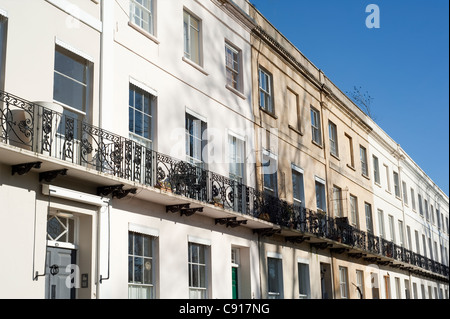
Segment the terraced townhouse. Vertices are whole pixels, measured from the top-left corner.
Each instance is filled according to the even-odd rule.
[[[177,299],[193,298],[232,299],[448,298],[449,198],[408,155],[268,21],[250,2],[243,0],[85,0],[81,1],[61,0],[0,0],[0,202],[1,298],[98,299],[120,298]]]

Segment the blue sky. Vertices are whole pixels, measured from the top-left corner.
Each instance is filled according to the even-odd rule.
[[[250,0],[263,15],[284,35],[313,63],[320,69],[345,93],[357,86],[368,92],[373,99],[372,106],[375,120],[382,129],[395,140],[447,195],[449,194],[449,0],[373,0],[367,1],[355,0]],[[380,28],[366,28],[366,18],[371,14],[366,12],[366,7],[370,4],[376,4],[380,10]]]

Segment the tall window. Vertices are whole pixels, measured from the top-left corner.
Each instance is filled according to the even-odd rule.
[[[130,0],[130,11],[131,9],[130,18],[131,22],[138,26],[150,34],[154,35],[154,0]]]
[[[394,217],[391,215],[389,215],[388,218],[389,227],[390,235],[390,240],[393,242],[395,242],[395,234],[394,221]]]
[[[228,43],[225,43],[226,70],[226,75],[227,85],[232,88],[238,91],[242,92],[243,90],[242,86],[241,73],[241,51],[237,49]]]
[[[373,163],[374,179],[375,183],[380,184],[380,175],[379,166],[379,162],[378,158],[374,155],[373,156]]]
[[[388,191],[391,192],[391,186],[390,182],[389,169],[387,165],[385,164],[384,164],[386,179],[386,186]]]
[[[422,197],[419,193],[418,196],[418,198],[419,212],[422,217],[423,215],[423,210],[422,201]]]
[[[414,189],[412,188],[410,188],[411,200],[412,209],[415,211],[416,209],[416,205],[415,196]]]
[[[364,299],[364,276],[363,271],[359,270],[356,270],[356,285],[358,293],[358,295],[360,299]]]
[[[230,161],[229,165],[230,174],[229,172],[230,178],[240,183],[244,182],[243,181],[244,175],[244,141],[234,136],[229,135],[229,151]]]
[[[299,95],[294,92],[291,89],[287,88],[287,98],[286,98],[288,106],[288,122],[290,127],[295,129],[296,130],[300,131],[301,129],[301,122],[299,118],[300,111],[299,106]]]
[[[268,269],[268,299],[279,299],[283,298],[283,285],[282,262],[282,258],[275,258],[267,257]]]
[[[406,279],[404,280],[405,290],[405,299],[411,299],[410,288],[410,283],[408,279]]]
[[[385,238],[386,238],[384,223],[384,212],[380,209],[378,209],[378,215],[379,233],[380,237]]]
[[[420,254],[420,247],[419,234],[417,230],[415,230],[415,237],[416,249],[416,253],[419,254]]]
[[[394,186],[394,193],[396,197],[400,197],[400,191],[399,176],[397,172],[393,172]]]
[[[310,291],[310,281],[309,268],[309,264],[299,262],[298,265],[299,290],[299,298],[302,299],[309,299],[311,298]]]
[[[424,200],[425,216],[427,221],[429,221],[429,214],[428,207],[428,203],[427,199],[424,199]]]
[[[312,106],[310,111],[311,117],[312,138],[313,142],[314,142],[319,145],[323,144],[322,143],[321,137],[320,120],[320,112],[314,108]]]
[[[333,186],[333,205],[335,217],[342,217],[342,189],[336,186]]]
[[[424,257],[428,257],[427,256],[426,241],[425,236],[426,235],[422,234],[422,239],[423,251]]]
[[[340,266],[339,269],[340,287],[340,294],[342,299],[347,299],[348,297],[348,281],[347,268],[345,267]]]
[[[299,171],[293,168],[292,171],[293,194],[294,203],[300,206],[305,207],[304,198],[304,185],[303,174]]]
[[[356,196],[350,195],[350,207],[351,223],[353,227],[359,228],[358,208],[357,198]]]
[[[5,83],[4,82],[4,71],[5,59],[6,47],[6,43],[7,31],[6,33],[7,25],[7,19],[0,15],[0,89],[3,89]]]
[[[260,108],[268,112],[273,114],[274,113],[274,109],[272,91],[273,84],[272,83],[272,75],[268,72],[260,67],[259,70],[259,104]]]
[[[278,197],[277,182],[277,160],[276,156],[267,151],[263,151],[263,162],[262,166],[264,179],[263,182],[264,188],[264,192],[274,197]]]
[[[404,234],[403,225],[403,221],[398,220],[400,221],[398,221],[399,237],[399,245],[403,247],[404,245]]]
[[[353,142],[352,137],[351,137],[347,134],[345,134],[345,136],[347,140],[349,155],[349,157],[350,163],[346,164],[352,168],[354,168],[354,159]]]
[[[324,182],[318,180],[317,179],[315,183],[316,199],[316,205],[318,210],[323,210],[321,211],[326,212],[326,203],[325,190],[325,186]]]
[[[131,299],[150,299],[155,298],[154,284],[155,286],[154,277],[154,260],[153,237],[130,231],[128,239],[128,297]]]
[[[365,147],[361,146],[360,147],[360,156],[361,164],[362,174],[366,176],[368,176],[368,169],[367,156],[367,152]]]
[[[406,182],[402,181],[402,185],[403,199],[405,204],[408,205],[408,198]]]
[[[154,112],[154,106],[156,98],[149,93],[131,84],[130,83],[129,92],[129,130],[131,138],[143,144],[149,148],[152,148],[153,137],[152,132],[152,115]]]
[[[183,12],[184,26],[184,57],[194,62],[199,65],[201,65],[201,37],[201,21],[190,13],[186,11]]]
[[[395,285],[396,295],[396,299],[401,299],[401,291],[400,282],[400,278],[396,277],[395,278]]]
[[[189,295],[190,299],[205,299],[208,297],[207,282],[207,246],[199,244],[193,243],[189,243],[188,261],[189,277]]]
[[[187,160],[191,163],[201,166],[205,160],[203,156],[203,148],[204,146],[203,135],[206,129],[206,123],[202,121],[187,113],[186,114],[186,150]]]
[[[368,232],[373,234],[373,224],[372,213],[371,204],[367,203],[365,203],[365,208],[366,224],[367,230]]]
[[[85,59],[59,46],[56,46],[55,53],[54,76],[54,87],[53,96],[54,100],[63,104],[65,108],[64,113],[74,118],[77,118],[81,120],[88,116],[91,100],[92,83],[91,78],[91,63]]]
[[[330,148],[330,152],[332,155],[339,156],[338,151],[338,145],[337,132],[337,128],[335,124],[333,122],[329,121],[329,136]]]

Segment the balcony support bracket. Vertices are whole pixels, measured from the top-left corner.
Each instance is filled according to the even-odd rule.
[[[67,174],[68,169],[62,169],[60,170],[55,170],[51,171],[43,172],[39,174],[39,181],[40,183],[43,179],[44,180],[49,183],[51,183],[58,175],[66,176]]]
[[[13,176],[16,172],[19,175],[23,175],[27,173],[33,168],[40,169],[41,167],[42,162],[29,162],[31,163],[26,163],[14,165],[12,167],[12,174]]]
[[[234,228],[239,226],[242,224],[247,224],[247,220],[240,220],[238,221],[236,217],[232,217],[230,218],[221,218],[215,219],[215,224],[226,225],[227,229],[229,227]]]

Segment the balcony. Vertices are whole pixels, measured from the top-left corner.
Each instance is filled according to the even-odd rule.
[[[48,167],[78,170],[80,177],[103,184],[103,190],[114,181],[140,186],[147,189],[152,198],[166,205],[168,212],[183,212],[188,216],[204,208],[191,209],[190,204],[207,207],[205,214],[215,219],[216,223],[232,227],[244,225],[263,235],[268,236],[279,233],[287,240],[297,243],[306,241],[319,249],[329,248],[338,253],[348,253],[349,257],[362,258],[366,261],[400,268],[442,280],[448,281],[449,271],[448,267],[366,232],[349,225],[347,220],[342,218],[332,218],[321,212],[316,212],[287,202],[213,172],[149,149],[132,140],[120,136],[83,122],[78,121],[55,110],[30,102],[6,92],[0,91],[0,149],[2,162],[13,165],[15,161],[28,159],[33,164],[37,158],[46,161]]]

